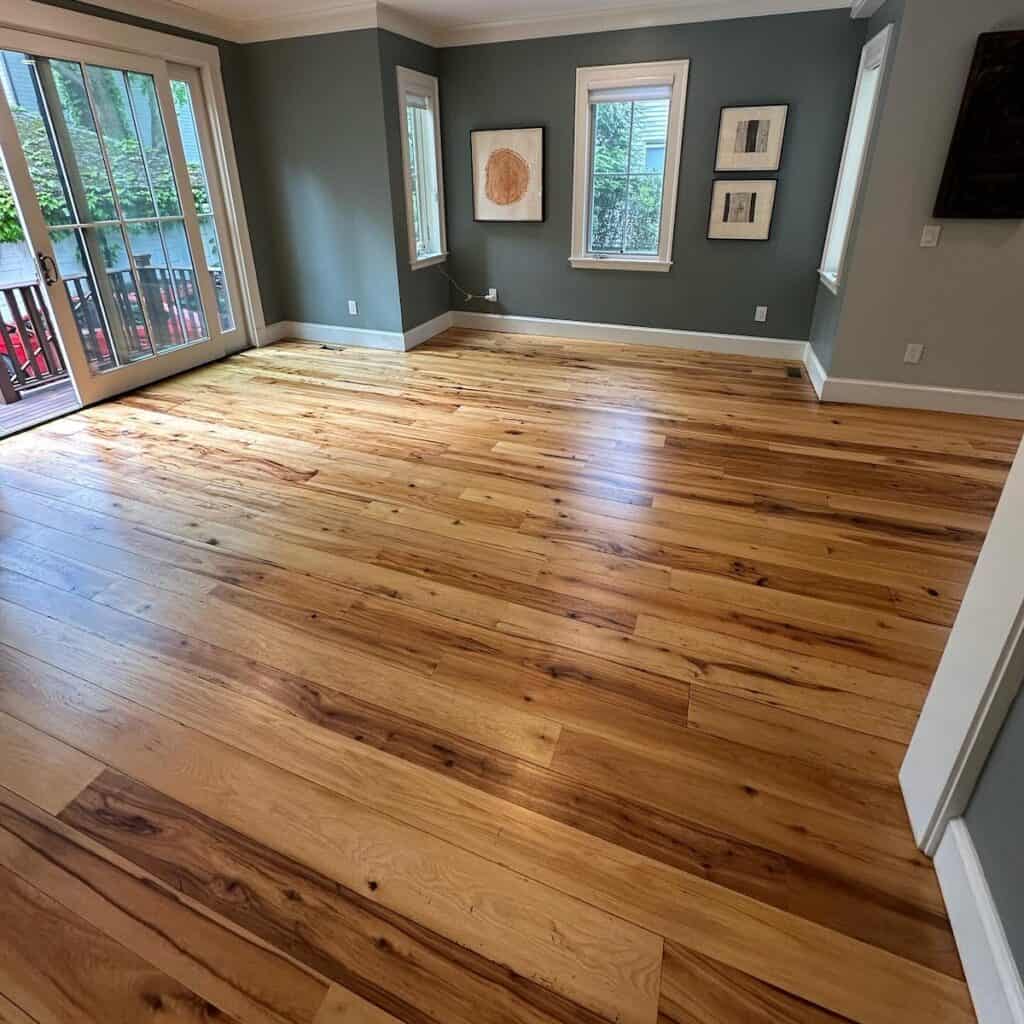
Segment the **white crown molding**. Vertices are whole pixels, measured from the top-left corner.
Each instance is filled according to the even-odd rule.
[[[190,5],[170,0],[94,0],[100,7],[219,39],[235,40],[238,29],[238,21],[199,10]]]
[[[357,30],[378,27],[378,4],[370,0],[361,3],[336,5],[308,11],[235,20],[232,39],[237,42],[249,43]]]
[[[848,7],[850,0],[676,0],[676,2],[637,6],[630,5],[598,11],[556,13],[538,17],[450,26],[441,31],[439,45],[447,47],[628,29],[782,14]]]
[[[880,9],[885,0],[852,0],[851,13],[851,18],[858,19],[863,19],[870,18]]]
[[[492,20],[456,25],[433,24],[405,13],[388,4],[367,0],[355,3],[330,4],[293,13],[279,13],[242,18],[229,18],[203,12],[190,5],[170,0],[100,0],[103,7],[233,42],[247,43],[372,28],[385,29],[437,48],[668,25],[764,16],[849,7],[851,0],[674,0],[670,3],[616,6],[597,11],[553,13],[539,17],[504,20]],[[857,0],[868,6],[876,0]]]

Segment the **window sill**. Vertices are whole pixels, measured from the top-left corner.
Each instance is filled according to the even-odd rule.
[[[446,261],[448,257],[448,252],[444,252],[416,259],[410,261],[411,270],[416,270],[435,265]]]
[[[818,274],[820,282],[833,294],[838,295],[839,287],[839,279],[837,274],[819,269]]]
[[[607,258],[591,257],[570,257],[569,262],[574,269],[592,269],[667,272],[672,267],[672,261],[668,260],[623,257],[619,258],[611,257]]]

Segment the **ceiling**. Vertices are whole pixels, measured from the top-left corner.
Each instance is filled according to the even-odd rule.
[[[335,0],[97,0],[102,6],[236,41],[245,42],[371,27],[386,28],[434,45],[445,46],[638,27],[764,15],[831,8],[868,6],[873,0],[664,0],[640,4],[610,0],[487,0],[361,0],[350,2]]]

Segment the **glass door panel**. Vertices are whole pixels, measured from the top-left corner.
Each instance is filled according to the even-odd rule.
[[[158,85],[152,73],[7,49],[2,54],[5,88],[34,189],[48,227],[57,263],[91,372],[104,373],[211,338],[202,294],[208,289],[213,308],[215,289],[197,280],[185,210],[175,173]],[[194,221],[195,242],[203,241],[202,228]]]
[[[236,328],[233,297],[235,276],[230,252],[221,245],[221,238],[227,236],[218,225],[219,210],[214,198],[220,195],[215,164],[206,158],[211,146],[209,129],[198,75],[195,69],[174,66],[170,68],[172,96],[202,240],[203,259],[214,289],[221,331],[227,333]]]

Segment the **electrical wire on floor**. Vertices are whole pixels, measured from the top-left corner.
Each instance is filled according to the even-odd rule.
[[[467,304],[475,300],[485,301],[490,302],[491,300],[485,295],[481,295],[470,293],[459,284],[455,279],[439,266],[436,266],[437,271],[444,276],[464,298],[464,303]]]

